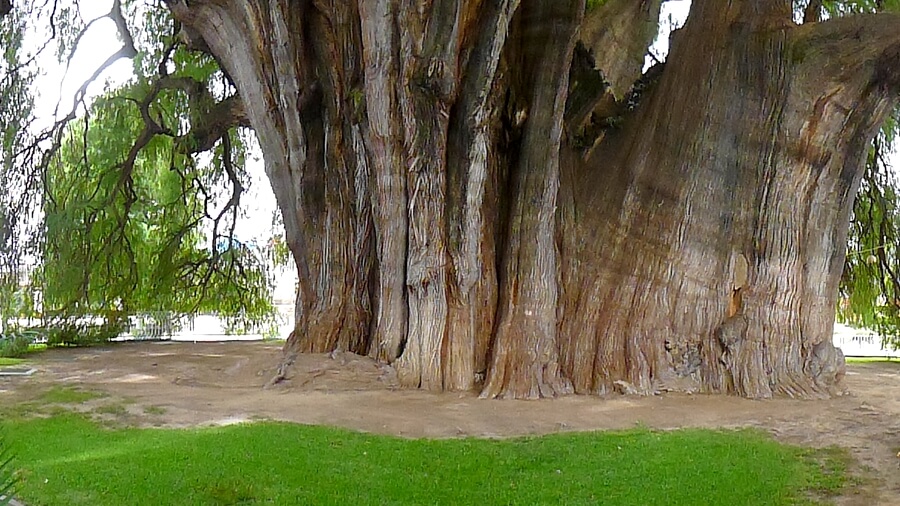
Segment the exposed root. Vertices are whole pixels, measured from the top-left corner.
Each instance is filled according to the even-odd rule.
[[[617,392],[623,395],[645,395],[646,393],[637,388],[629,382],[622,380],[614,381],[614,387]]]
[[[295,362],[297,357],[297,353],[286,353],[276,372],[275,376],[269,380],[263,388],[268,389],[277,385],[288,379],[288,372]]]

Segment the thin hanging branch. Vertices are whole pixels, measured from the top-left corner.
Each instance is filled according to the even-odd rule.
[[[117,32],[123,43],[121,47],[107,58],[81,85],[76,92],[72,110],[65,116],[71,120],[75,116],[78,106],[82,105],[88,88],[103,72],[121,58],[131,59],[138,55],[133,38],[122,11],[121,0],[114,0],[112,7],[106,15],[93,19],[79,31],[72,49],[67,57],[65,73],[61,82],[61,87],[71,67],[71,63],[77,50],[79,43],[94,23],[103,19],[110,19],[116,24]],[[54,115],[58,115],[59,105],[58,102]]]

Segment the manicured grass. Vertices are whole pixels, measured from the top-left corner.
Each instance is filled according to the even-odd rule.
[[[28,505],[144,505],[177,504],[204,505],[249,504],[303,505],[432,504],[463,505],[467,504],[742,505],[770,505],[806,503],[805,493],[832,494],[843,485],[843,452],[822,453],[778,444],[762,432],[685,430],[661,433],[642,429],[624,432],[576,433],[501,440],[407,440],[328,428],[269,422],[214,428],[178,430],[124,428],[108,430],[82,416],[69,413],[45,418],[0,418],[0,431],[10,435],[22,471],[20,496]]]
[[[21,365],[26,362],[24,359],[0,357],[0,367],[8,367]]]

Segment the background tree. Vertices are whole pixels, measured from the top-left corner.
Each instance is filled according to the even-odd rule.
[[[900,307],[897,303],[900,296],[900,254],[900,237],[897,232],[900,225],[900,200],[898,196],[896,174],[887,162],[887,154],[894,146],[897,118],[896,114],[886,124],[883,130],[873,143],[866,160],[866,166],[858,197],[854,205],[850,230],[849,251],[841,282],[841,291],[838,315],[841,320],[856,326],[876,330],[882,336],[884,346],[900,347]]]
[[[262,249],[255,251],[232,238],[239,217],[238,198],[248,184],[244,170],[244,144],[238,132],[226,132],[212,149],[212,158],[202,163],[184,146],[195,140],[178,135],[179,109],[189,107],[159,85],[151,105],[146,88],[137,85],[96,101],[83,121],[72,123],[48,169],[45,177],[43,266],[39,276],[45,316],[105,315],[112,322],[132,314],[164,314],[169,318],[201,311],[258,323],[273,315],[271,297],[272,281]],[[147,135],[142,117],[151,118],[161,135]],[[141,149],[133,149],[134,139],[147,138]],[[182,77],[171,76],[173,84]]]
[[[481,389],[485,397],[533,398],[567,393],[650,392],[662,389],[698,389],[753,397],[830,395],[843,374],[843,357],[830,343],[852,207],[873,139],[896,106],[900,85],[900,23],[896,2],[872,1],[694,0],[686,25],[672,35],[668,60],[642,74],[643,57],[655,34],[662,0],[553,1],[409,0],[246,0],[231,2],[165,0],[166,10],[147,7],[142,29],[128,24],[130,3],[115,1],[111,13],[124,43],[116,58],[135,54],[139,77],[165,85],[178,51],[211,55],[229,86],[218,95],[197,78],[171,90],[186,99],[184,153],[209,149],[232,127],[248,123],[258,136],[299,276],[295,329],[285,345],[283,380],[296,353],[346,349],[394,364],[404,385],[432,389]],[[151,92],[141,102],[144,128],[129,153],[147,149],[150,137],[168,135],[146,110],[158,98]],[[126,156],[119,191],[127,191],[131,170]]]
[[[242,327],[270,323],[275,311],[272,303],[273,267],[284,262],[270,256],[270,247],[244,244],[233,237],[241,212],[238,202],[250,184],[245,170],[247,123],[238,118],[228,131],[206,131],[199,127],[186,136],[188,112],[201,116],[211,113],[241,114],[238,109],[208,109],[227,84],[211,57],[163,44],[151,27],[171,22],[162,10],[147,10],[135,3],[133,13],[143,16],[147,38],[136,39],[148,50],[170,51],[166,79],[148,80],[142,65],[146,52],[135,58],[136,78],[125,87],[109,91],[89,106],[84,99],[87,83],[78,90],[76,109],[34,140],[24,136],[35,127],[16,120],[32,115],[32,109],[8,107],[3,111],[9,115],[6,157],[10,169],[3,172],[11,190],[2,197],[14,220],[3,260],[10,289],[2,292],[6,304],[0,313],[6,318],[28,316],[20,299],[25,295],[42,295],[42,315],[47,323],[68,328],[78,317],[103,315],[115,328],[126,315],[140,314],[170,320],[194,312],[213,312]],[[39,55],[22,62],[22,24],[8,25],[21,36],[4,39],[12,42],[6,79],[19,87],[9,86],[6,93],[18,92],[22,103],[31,107],[30,85],[35,74],[24,73]],[[68,10],[59,29],[60,51],[73,48],[96,20],[80,24]],[[132,55],[134,40],[129,33],[116,57]],[[108,16],[121,26],[126,26],[118,3]],[[31,294],[19,288],[23,273],[28,273]],[[40,17],[42,10],[35,3],[24,16]],[[76,122],[77,107],[86,108]],[[72,7],[53,4],[65,12]],[[34,170],[31,178],[21,167]]]
[[[20,279],[25,254],[34,244],[28,239],[34,235],[35,229],[29,226],[31,196],[35,194],[37,173],[22,169],[21,160],[32,155],[33,151],[24,148],[32,142],[28,128],[33,109],[33,103],[29,88],[35,74],[21,48],[28,14],[17,11],[7,14],[4,7],[0,12],[4,14],[0,28],[0,47],[4,48],[0,62],[0,144],[2,148],[0,155],[0,209],[0,292],[0,331],[6,328],[9,315],[21,308],[22,293],[19,289]]]

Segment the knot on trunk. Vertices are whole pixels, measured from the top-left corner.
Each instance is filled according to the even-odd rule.
[[[699,343],[693,342],[681,342],[666,340],[665,344],[665,348],[669,357],[669,362],[672,366],[675,375],[679,377],[688,377],[700,370],[702,360]]]
[[[657,390],[661,392],[672,391],[678,392],[693,393],[700,390],[700,372],[703,362],[700,342],[683,342],[676,340],[666,340],[665,345],[668,361],[672,369],[663,373]]]
[[[738,350],[744,342],[748,326],[746,318],[741,314],[736,314],[727,318],[715,331],[715,335],[723,350],[720,360],[728,367],[731,363],[731,358],[738,354]]]

